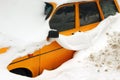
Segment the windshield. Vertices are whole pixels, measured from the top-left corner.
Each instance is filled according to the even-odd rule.
[[[50,16],[50,15],[53,9],[53,6],[51,4],[47,3],[44,4],[46,4],[44,13],[46,16],[45,20],[46,19]]]

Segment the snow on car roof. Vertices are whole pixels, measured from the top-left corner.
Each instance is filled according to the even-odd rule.
[[[46,2],[54,2],[58,5],[64,4],[67,3],[75,2],[86,1],[95,1],[93,0],[43,0]]]

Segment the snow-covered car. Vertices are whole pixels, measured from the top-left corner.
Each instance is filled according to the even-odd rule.
[[[49,23],[51,29],[55,29],[58,30],[59,33],[65,35],[74,35],[74,33],[78,31],[82,32],[83,31],[87,31],[92,29],[96,27],[99,23],[101,21],[111,15],[115,15],[118,12],[120,12],[120,10],[117,0],[94,0],[92,1],[80,2],[76,2],[68,3],[57,6],[57,4],[52,2],[46,3],[45,11],[45,15],[47,15],[46,20],[50,20]],[[44,69],[51,70],[55,69],[56,68],[62,64],[64,62],[72,58],[75,51],[69,50],[64,48],[54,41],[50,44],[48,45],[43,47],[42,49],[38,50],[32,54],[16,59],[8,66],[8,68],[11,72],[22,75],[32,77],[34,77],[40,74],[41,74]],[[6,48],[2,48],[1,50],[0,48],[0,53],[2,53],[6,51],[7,50]],[[54,37],[55,34],[51,34],[47,37]]]

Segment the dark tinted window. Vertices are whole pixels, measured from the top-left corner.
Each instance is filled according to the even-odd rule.
[[[84,3],[79,5],[79,9],[80,13],[79,11],[80,15],[80,25],[82,26],[93,23],[98,22],[101,20],[98,8],[96,3],[94,2],[87,2],[89,3]]]
[[[117,11],[118,13],[118,11],[115,5],[114,0],[100,0],[100,4],[103,11],[104,16],[105,18],[111,15],[114,15]]]
[[[49,17],[53,9],[52,5],[48,3],[44,3],[46,4],[44,14],[46,15],[46,19]]]
[[[65,6],[58,9],[53,16],[50,21],[50,28],[55,29],[56,29],[60,32],[61,31],[70,30],[68,29],[73,29],[75,26],[75,16],[74,18],[75,15],[74,10],[75,12],[75,8],[74,5],[68,5],[70,6]]]

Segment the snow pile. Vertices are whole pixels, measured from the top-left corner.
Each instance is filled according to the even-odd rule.
[[[103,21],[94,29],[90,31],[88,31],[89,35],[87,35],[87,38],[85,43],[83,44],[86,45],[88,44],[86,42],[89,40],[87,40],[88,39],[91,40],[91,46],[88,46],[82,49],[81,49],[81,45],[80,48],[81,50],[76,53],[73,59],[72,59],[65,63],[57,69],[52,71],[44,71],[42,75],[41,74],[41,79],[44,80],[80,80],[120,80],[120,44],[120,28],[119,24],[120,20],[120,14],[116,14],[115,16],[111,16]],[[69,41],[68,42],[73,38],[76,40],[76,36],[78,39],[79,37],[80,42],[84,40],[84,36],[86,38],[86,36],[85,36],[88,33],[82,34],[84,33],[80,33],[80,36],[77,32],[77,37],[76,35],[69,38],[66,38],[64,40],[63,35],[61,40],[63,39],[63,44],[66,39]],[[73,49],[77,49],[80,44],[77,44],[77,41],[75,45],[74,43]],[[72,41],[71,44],[65,45],[62,46],[64,47],[70,48],[69,45],[73,45]],[[97,35],[96,33],[97,31]],[[93,34],[94,33],[96,34]],[[92,36],[94,37],[91,37]],[[93,43],[92,41],[93,40]],[[77,45],[77,48],[76,47]]]
[[[108,30],[112,30],[116,29],[116,27],[112,28],[111,26],[118,26],[119,24],[119,14],[116,14],[116,16],[111,16],[106,19],[100,23],[97,27],[91,30],[84,32],[77,32],[73,34],[75,35],[68,36],[60,35],[60,36],[57,40],[57,42],[65,48],[72,50],[84,50],[89,48],[90,47],[92,46],[90,45],[94,45],[98,43],[97,41],[101,41],[101,37],[102,35],[102,39],[105,40],[107,39],[107,35],[103,35],[108,32],[105,31],[111,32]],[[107,43],[106,41],[102,41],[100,45],[101,46],[105,46],[106,42]]]
[[[52,71],[46,71],[41,75],[35,78],[30,78],[18,75],[11,73],[7,70],[7,67],[15,58],[26,55],[26,54],[31,53],[38,49],[47,44],[46,38],[48,34],[49,28],[48,21],[45,21],[44,8],[44,3],[40,0],[0,0],[0,47],[8,47],[9,49],[6,53],[2,54],[0,54],[0,79],[3,80],[81,80],[120,80],[120,57],[120,49],[119,51],[120,45],[120,28],[119,24],[120,20],[120,14],[115,15],[117,16],[112,16],[108,18],[103,21],[94,29],[90,31],[83,33],[84,32],[79,32],[75,33],[75,35],[67,37],[60,34],[60,38],[56,40],[64,47],[68,49],[79,50],[74,57],[74,58],[69,61],[65,63],[57,69]],[[60,1],[55,0],[59,5],[68,2],[72,2],[72,0]],[[82,0],[74,0],[77,1],[84,1]],[[44,0],[47,1],[52,1],[50,0]],[[71,41],[73,42],[75,43],[71,43]],[[53,3],[54,0],[52,0]]]
[[[16,45],[23,46],[36,42],[45,40],[48,34],[49,29],[50,31],[48,21],[45,21],[44,9],[45,3],[40,0],[3,0],[5,1],[1,0],[0,1],[0,35],[3,36],[1,35],[5,35],[9,38],[7,39],[11,39],[15,41],[19,40],[18,41],[18,42],[15,42]],[[24,44],[21,44],[23,41]],[[20,40],[21,42],[21,43],[19,43]],[[14,40],[15,39],[17,40]]]
[[[11,73],[7,70],[7,66],[15,59],[17,58],[33,52],[39,49],[48,43],[46,39],[48,35],[49,30],[50,30],[49,26],[48,21],[45,21],[45,17],[47,17],[44,14],[45,3],[40,0],[0,0],[0,48],[7,47],[8,49],[6,53],[2,54],[0,54],[0,80],[28,80],[32,78],[29,78],[22,76]]]
[[[48,22],[49,21],[45,21],[45,17],[47,17],[44,14],[45,3],[40,0],[4,0],[0,0],[0,48],[4,47],[8,47],[10,49],[14,49],[15,52],[12,52],[15,54],[20,53],[18,54],[22,56],[25,55],[29,53],[31,53],[40,48],[44,45],[47,44],[46,38],[47,38],[49,30],[50,30]]]
[[[60,36],[57,40],[57,42],[65,48],[72,50],[77,50],[75,51],[84,50],[88,48],[92,46],[91,45],[95,44],[96,40],[98,40],[102,37],[100,37],[102,33],[106,33],[104,32],[110,27],[105,27],[111,25],[110,23],[113,21],[110,20],[110,16],[109,19],[103,20],[105,21],[100,23],[102,24],[100,24],[95,28],[89,31],[83,32],[77,32],[73,34],[75,35],[68,36],[60,35]],[[105,36],[104,39],[106,38]],[[105,41],[104,43],[106,43]]]

